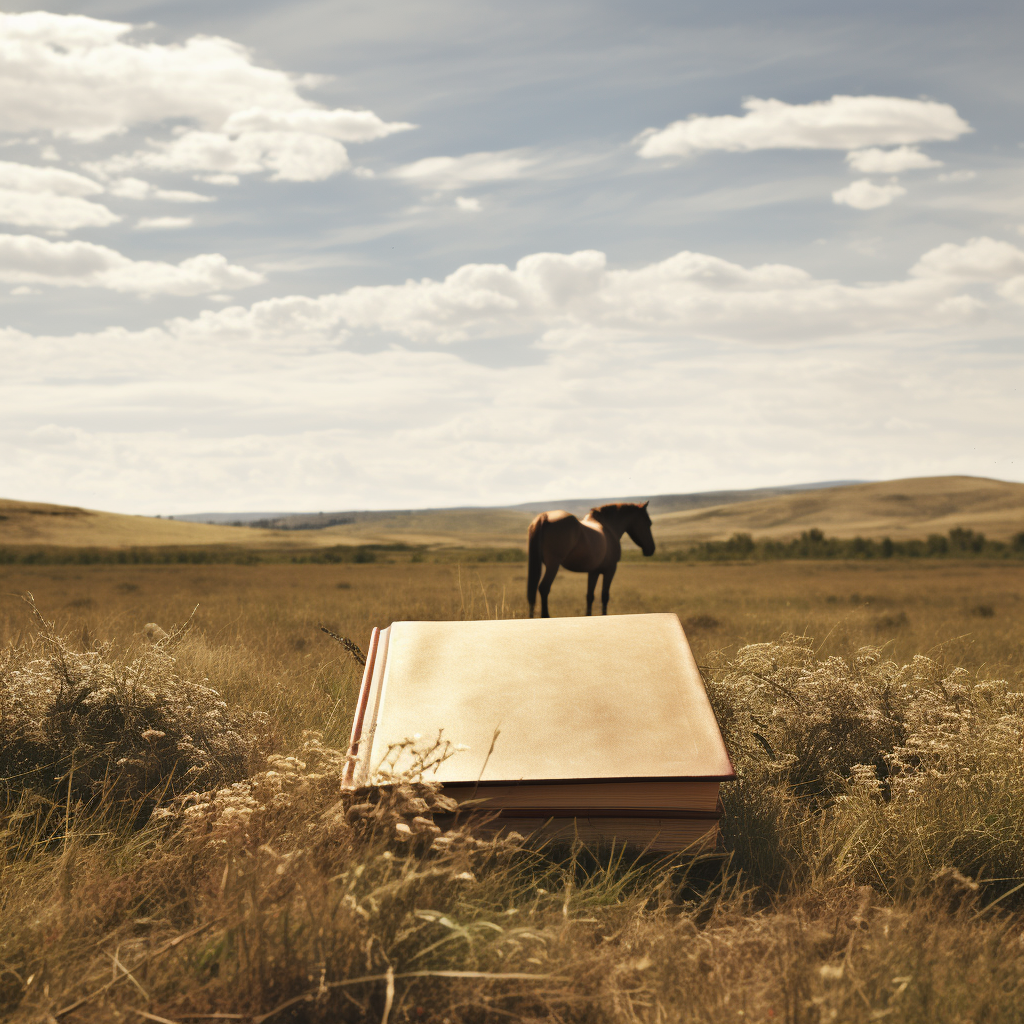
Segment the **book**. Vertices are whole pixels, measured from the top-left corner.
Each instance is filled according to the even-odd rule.
[[[415,768],[417,749],[445,740],[455,751],[427,774],[464,807],[455,818],[477,820],[487,828],[556,837],[575,835],[586,841],[614,839],[658,850],[714,849],[721,815],[720,784],[735,775],[697,667],[678,618],[673,613],[575,618],[395,623],[372,634],[352,732],[346,786],[367,786],[382,765],[397,773]]]

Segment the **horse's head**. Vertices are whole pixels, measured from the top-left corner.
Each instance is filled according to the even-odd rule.
[[[629,506],[629,514],[626,522],[625,531],[628,535],[641,549],[644,556],[648,557],[653,555],[655,551],[655,544],[652,533],[652,522],[647,509],[649,501],[643,503]]]

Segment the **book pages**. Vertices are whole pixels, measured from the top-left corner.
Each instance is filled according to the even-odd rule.
[[[428,745],[440,734],[459,749],[430,776],[443,783],[660,778],[729,779],[734,773],[696,665],[677,616],[670,613],[580,618],[394,623],[374,671],[373,720],[364,726],[360,755],[362,780],[379,765],[392,744]],[[408,751],[395,764],[399,770],[412,763]]]

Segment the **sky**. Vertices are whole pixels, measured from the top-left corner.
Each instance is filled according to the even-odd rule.
[[[437,0],[86,2],[40,9],[5,0],[0,12],[0,496],[146,514],[437,507],[771,486],[823,480],[966,474],[1022,481],[1024,356],[1024,6],[1007,2],[660,2]]]

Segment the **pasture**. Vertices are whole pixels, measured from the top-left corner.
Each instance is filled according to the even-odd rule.
[[[370,564],[0,566],[4,751],[35,705],[66,765],[29,792],[9,758],[3,763],[6,860],[0,878],[0,1014],[17,1021],[193,1020],[210,1013],[222,1019],[284,1021],[372,1020],[913,1021],[1017,1021],[1023,993],[1024,788],[1019,691],[1024,687],[1024,565],[1014,561],[622,563],[612,589],[611,612],[675,611],[685,624],[742,779],[724,788],[728,860],[691,867],[615,851],[533,852],[465,839],[443,846],[394,838],[402,795],[365,827],[337,810],[337,748],[344,748],[360,671],[319,622],[364,646],[371,627],[399,619],[525,616],[525,563],[417,562],[397,556]],[[202,762],[214,797],[173,805],[182,753],[160,762],[159,744],[199,747],[205,680],[227,704],[210,714],[242,745]],[[553,616],[584,611],[585,576],[561,572],[551,592]],[[100,735],[81,724],[104,700],[132,727]],[[151,620],[166,628],[191,620],[189,631],[157,651],[140,634]],[[120,791],[114,782],[145,762],[148,793]],[[162,795],[171,811],[142,825],[141,801]],[[54,628],[48,637],[19,595],[28,592]],[[54,705],[63,678],[81,706]]]

